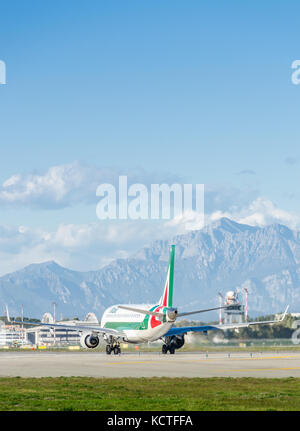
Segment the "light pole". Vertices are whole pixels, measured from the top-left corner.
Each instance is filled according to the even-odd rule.
[[[221,326],[223,322],[222,319],[222,310],[221,308],[223,304],[223,296],[221,292],[218,293],[219,299],[219,308],[220,306],[219,313],[219,323]]]
[[[22,345],[23,345],[25,340],[23,339],[25,338],[24,335],[24,328],[23,322],[21,328],[22,338]],[[22,323],[24,320],[24,308],[22,303],[21,305],[21,317]]]
[[[245,294],[245,320],[247,323],[248,319],[248,292],[247,288],[244,288]]]
[[[54,323],[56,323],[56,304],[57,306],[56,302],[53,302],[54,314]],[[54,327],[54,346],[56,343],[56,332]]]

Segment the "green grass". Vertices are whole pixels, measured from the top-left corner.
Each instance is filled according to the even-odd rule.
[[[161,411],[167,410],[180,411],[191,410],[201,411],[273,410],[300,410],[300,379],[296,378],[277,379],[229,378],[120,378],[113,379],[109,378],[62,377],[57,378],[0,378],[0,411],[65,410],[97,410],[118,411],[122,410]]]

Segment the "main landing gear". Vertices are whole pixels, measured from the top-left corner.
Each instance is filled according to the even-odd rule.
[[[184,335],[172,335],[174,336],[170,336],[162,338],[162,339],[164,343],[162,347],[162,354],[167,354],[168,350],[170,353],[170,354],[174,354],[175,353],[175,349],[179,349],[183,346],[185,341],[184,339]]]
[[[113,345],[107,344],[106,347],[106,354],[111,355],[109,354],[114,353],[116,355],[120,354],[121,352],[120,346],[117,344]]]
[[[113,353],[115,355],[121,354],[120,341],[118,338],[115,338],[111,335],[104,338],[107,344],[106,347],[106,354],[109,355]]]
[[[167,354],[168,350],[170,353],[171,354],[175,354],[175,347],[171,345],[163,344],[162,349],[162,354]]]

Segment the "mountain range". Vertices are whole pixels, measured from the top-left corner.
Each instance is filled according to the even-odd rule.
[[[57,316],[83,318],[87,312],[93,312],[100,318],[105,308],[115,303],[155,303],[161,296],[166,274],[170,243],[176,245],[174,284],[174,305],[180,305],[181,311],[218,306],[218,291],[224,294],[229,290],[238,290],[241,296],[245,287],[249,290],[248,305],[250,317],[265,314],[270,314],[282,311],[290,303],[290,311],[300,311],[300,232],[294,231],[283,225],[277,224],[261,227],[255,227],[237,223],[225,217],[201,229],[176,236],[168,241],[155,241],[129,258],[116,260],[97,271],[81,272],[67,269],[52,261],[39,264],[33,264],[0,278],[0,310],[7,304],[11,315],[20,315],[21,303],[26,316],[41,318],[44,312],[52,311],[54,301],[57,305]],[[206,315],[217,320],[217,312]]]

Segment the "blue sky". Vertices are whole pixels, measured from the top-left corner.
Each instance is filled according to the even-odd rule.
[[[253,203],[258,212],[269,211],[274,219],[288,223],[290,215],[294,227],[300,215],[299,177],[300,87],[291,83],[291,62],[300,58],[299,21],[300,4],[296,1],[216,1],[212,2],[180,1],[54,1],[13,0],[1,4],[0,27],[0,58],[7,64],[7,85],[0,85],[0,184],[18,174],[25,183],[31,175],[38,175],[46,180],[49,169],[59,166],[88,166],[92,172],[105,168],[129,175],[137,168],[164,179],[168,174],[188,182],[201,183],[220,194],[211,211],[220,211],[244,220]],[[76,202],[69,202],[59,208],[37,204],[37,198],[5,203],[2,198],[0,224],[15,229],[24,224],[35,231],[41,229],[57,234],[60,224],[86,225],[97,222],[94,204],[87,204],[81,191]],[[77,268],[77,261],[63,259],[54,245],[49,252],[32,253],[21,247],[17,253],[21,260],[12,267],[22,266],[24,253],[35,261],[50,257]],[[129,237],[118,251],[116,247],[111,257],[133,250],[142,244],[132,244]],[[88,174],[80,186],[88,184]],[[87,255],[78,260],[89,262]],[[5,261],[16,257],[12,253]]]

